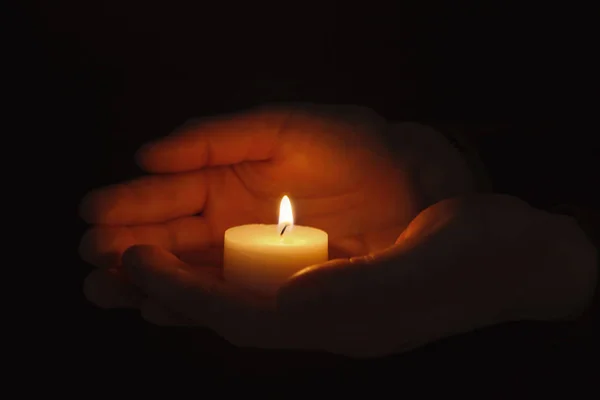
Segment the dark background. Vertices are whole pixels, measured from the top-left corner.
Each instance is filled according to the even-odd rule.
[[[415,120],[461,131],[470,136],[478,146],[494,180],[496,190],[518,195],[543,208],[564,203],[590,207],[597,205],[596,125],[592,123],[597,104],[589,11],[548,6],[511,8],[490,2],[475,2],[460,8],[425,2],[379,6],[377,2],[285,3],[227,2],[153,3],[138,1],[59,1],[30,3],[19,16],[17,53],[22,77],[17,101],[23,101],[31,112],[25,125],[37,133],[42,153],[52,161],[38,171],[40,184],[55,179],[61,187],[50,193],[61,228],[50,235],[67,252],[57,261],[64,273],[61,310],[65,312],[65,322],[58,336],[65,342],[60,351],[73,357],[75,369],[86,369],[108,363],[130,369],[141,365],[164,366],[187,360],[216,374],[303,377],[391,377],[437,379],[452,373],[468,384],[475,374],[499,386],[547,383],[550,376],[584,383],[597,367],[594,344],[570,324],[513,324],[446,340],[413,352],[380,360],[356,362],[323,355],[235,350],[205,331],[167,330],[144,324],[134,312],[97,310],[86,302],[81,292],[81,281],[91,268],[77,258],[76,247],[86,225],[76,217],[77,202],[88,189],[137,176],[131,155],[142,142],[166,134],[189,118],[231,111],[273,101],[303,101],[368,105],[391,120]]]

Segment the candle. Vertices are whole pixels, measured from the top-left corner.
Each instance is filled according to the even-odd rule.
[[[295,273],[308,266],[324,262],[328,260],[328,236],[326,232],[315,228],[295,225],[290,200],[285,195],[280,202],[279,222],[277,225],[255,224],[232,227],[225,232],[224,239],[224,278],[234,284],[262,294],[273,295],[281,285]]]

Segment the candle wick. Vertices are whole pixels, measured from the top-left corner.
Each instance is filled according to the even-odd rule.
[[[280,234],[281,237],[289,225],[285,225]]]

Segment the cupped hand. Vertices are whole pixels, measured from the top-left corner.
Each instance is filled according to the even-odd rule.
[[[215,266],[218,274],[224,230],[232,226],[253,223],[276,223],[282,195],[287,194],[292,200],[297,224],[318,227],[329,233],[331,258],[365,255],[389,247],[415,215],[429,205],[445,197],[470,190],[470,177],[457,152],[447,143],[430,130],[407,124],[397,132],[390,132],[394,127],[367,108],[303,105],[290,107],[265,107],[238,114],[214,118],[187,124],[172,135],[141,147],[136,156],[138,163],[150,176],[96,190],[85,196],[80,209],[82,217],[94,226],[85,234],[80,247],[81,256],[90,263],[104,268],[93,272],[86,281],[85,290],[89,299],[104,307],[138,306],[143,296],[132,289],[119,268],[123,251],[134,245],[155,245],[194,265]],[[397,148],[390,147],[389,137],[396,137]]]
[[[123,264],[133,283],[149,296],[141,309],[147,319],[158,324],[171,325],[197,325],[209,327],[235,345],[252,347],[319,350],[355,357],[382,356],[409,349],[443,337],[511,320],[567,318],[581,312],[593,294],[595,281],[595,251],[573,220],[534,209],[516,198],[500,195],[474,195],[441,201],[420,213],[401,234],[395,245],[369,255],[335,260],[300,271],[281,288],[276,299],[264,298],[231,285],[202,268],[195,268],[158,246],[133,246],[123,255]]]

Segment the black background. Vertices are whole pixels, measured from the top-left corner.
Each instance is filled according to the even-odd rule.
[[[305,377],[361,377],[403,379],[418,377],[434,380],[449,374],[463,377],[457,381],[469,384],[474,377],[490,379],[497,387],[548,384],[550,376],[583,383],[597,369],[593,343],[575,334],[570,324],[514,324],[452,338],[410,353],[381,360],[357,362],[326,355],[232,349],[208,332],[156,328],[143,323],[134,312],[97,310],[86,302],[81,291],[81,280],[92,269],[76,256],[77,243],[86,225],[76,217],[77,201],[91,188],[137,176],[132,154],[142,142],[164,135],[189,118],[241,109],[268,101],[303,101],[368,105],[391,120],[414,120],[457,128],[475,138],[490,169],[497,190],[518,195],[541,207],[564,203],[594,207],[598,199],[593,190],[597,149],[593,119],[598,99],[594,87],[593,50],[588,11],[549,6],[524,8],[482,1],[458,7],[424,2],[380,6],[377,2],[285,3],[232,2],[154,3],[135,1],[61,1],[31,3],[18,18],[15,46],[21,79],[15,100],[24,102],[28,111],[25,134],[50,161],[37,171],[39,185],[55,183],[61,186],[48,193],[59,221],[51,230],[47,243],[65,253],[51,263],[60,266],[61,308],[67,319],[54,327],[63,343],[60,351],[73,357],[75,369],[89,370],[104,364],[134,369],[145,363],[158,368],[186,361],[217,374]]]

